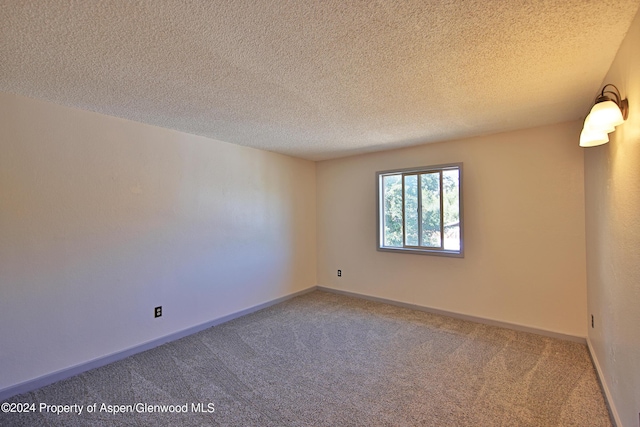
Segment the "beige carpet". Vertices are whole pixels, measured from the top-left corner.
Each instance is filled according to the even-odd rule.
[[[11,399],[12,402],[83,405],[83,413],[54,414],[50,413],[0,414],[1,426],[145,425],[310,426],[611,426],[606,407],[585,345],[489,326],[368,301],[317,291],[112,364]],[[187,405],[186,413],[139,413],[136,403]],[[115,414],[106,412],[87,413],[87,405],[133,405],[132,412]],[[194,412],[192,404],[200,402],[214,413]]]

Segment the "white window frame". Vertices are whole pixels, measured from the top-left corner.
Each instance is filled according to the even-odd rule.
[[[452,163],[439,165],[382,171],[376,172],[377,230],[377,250],[387,252],[420,254],[464,258],[463,195],[463,163]],[[442,218],[443,212],[442,172],[448,170],[457,169],[459,172],[459,206],[460,250],[450,250],[444,249],[444,236],[442,233],[441,248],[436,248],[417,246],[410,246],[406,245],[404,219],[404,211],[405,207],[404,198],[404,177],[406,176],[439,172],[441,181],[440,186],[440,203],[441,227],[444,227]],[[402,193],[403,201],[403,247],[392,247],[383,245],[384,227],[384,216],[382,210],[384,207],[383,182],[383,178],[389,175],[401,175],[403,189]],[[419,198],[418,205],[421,206],[421,200],[420,191],[418,191]],[[421,221],[419,217],[418,223],[421,228]],[[420,230],[418,235],[421,236]]]

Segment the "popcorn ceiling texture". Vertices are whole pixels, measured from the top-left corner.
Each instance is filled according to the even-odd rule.
[[[640,0],[558,0],[384,1],[372,2],[256,0],[212,1],[124,1],[0,0],[0,90],[200,135],[219,140],[316,160],[578,119],[586,114],[634,16]]]

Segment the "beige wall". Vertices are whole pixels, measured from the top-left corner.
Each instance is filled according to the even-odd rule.
[[[0,314],[0,391],[16,384],[125,349],[315,285],[315,214],[315,163],[111,117],[0,93]],[[163,305],[163,318],[153,319],[153,307]]]
[[[588,295],[589,313],[595,316],[595,328],[589,328],[589,340],[598,366],[601,371],[615,414],[622,426],[637,426],[640,409],[640,13],[636,16],[603,84],[614,83],[629,101],[630,112],[627,121],[611,134],[609,144],[585,150],[585,175]]]
[[[572,122],[558,125],[461,140],[320,162],[317,166],[318,246],[318,284],[323,286],[576,336],[586,337],[586,285],[583,174],[583,153],[577,143],[581,123]],[[464,191],[465,255],[464,259],[376,251],[376,171],[447,163],[464,162]],[[342,269],[343,277],[337,278],[336,269]]]

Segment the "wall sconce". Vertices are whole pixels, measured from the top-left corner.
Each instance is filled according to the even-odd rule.
[[[608,133],[615,131],[615,127],[623,123],[628,116],[628,99],[622,99],[616,86],[607,83],[603,88],[599,96],[596,98],[595,103],[585,121],[580,137],[580,146],[585,147],[589,147],[601,145],[609,142]],[[605,90],[609,87],[613,88],[615,92],[611,90]]]

